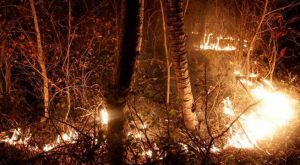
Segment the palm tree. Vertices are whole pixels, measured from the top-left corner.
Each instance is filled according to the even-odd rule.
[[[195,115],[193,112],[193,98],[189,76],[187,56],[186,46],[185,42],[186,38],[184,30],[184,17],[183,4],[183,0],[167,0],[167,23],[168,39],[170,52],[175,72],[177,88],[179,96],[181,100],[182,111],[185,127],[189,129],[195,129]]]

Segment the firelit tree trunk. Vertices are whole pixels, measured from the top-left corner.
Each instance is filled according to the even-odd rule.
[[[33,18],[34,22],[34,27],[36,34],[37,50],[37,54],[38,62],[40,66],[40,70],[43,81],[43,90],[44,108],[44,118],[41,119],[42,122],[46,120],[45,119],[49,118],[48,106],[49,104],[49,95],[48,80],[46,67],[45,62],[45,57],[43,52],[42,45],[41,36],[39,27],[37,15],[36,13],[34,0],[29,0],[31,8]]]
[[[185,42],[184,23],[183,0],[167,0],[167,23],[168,37],[170,53],[172,58],[176,78],[177,88],[182,105],[182,110],[184,121],[185,127],[189,129],[195,129],[195,115],[193,112],[193,96],[191,90],[191,86],[189,77],[188,66],[186,46]]]
[[[126,117],[124,108],[125,106],[127,97],[131,89],[131,86],[135,69],[136,59],[139,56],[141,49],[143,20],[144,4],[144,0],[121,0],[121,12],[119,22],[119,38],[118,47],[115,64],[115,69],[113,74],[113,78],[109,92],[106,97],[107,108],[109,113],[108,134],[108,150],[109,154],[110,164],[115,165],[124,164],[124,148],[123,143],[126,138]]]

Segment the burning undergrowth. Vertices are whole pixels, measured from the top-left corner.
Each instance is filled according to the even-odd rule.
[[[249,96],[250,100],[248,101],[249,107],[242,111],[235,108],[236,106],[232,102],[229,97],[224,99],[224,114],[225,114],[232,118],[239,118],[230,130],[231,137],[228,143],[225,147],[231,146],[238,148],[260,148],[258,143],[261,141],[269,141],[273,139],[275,135],[281,133],[290,126],[297,116],[296,111],[296,100],[290,96],[285,93],[280,91],[274,87],[270,81],[264,79],[260,80],[256,80],[256,74],[250,74],[249,79],[255,79],[251,81],[244,78],[238,73],[238,80],[245,91]]]
[[[212,61],[218,58],[218,63],[199,65],[198,58],[200,54],[199,51],[190,66],[197,69],[191,71],[192,78],[197,77],[194,90],[197,94],[195,101],[198,124],[196,131],[190,132],[183,127],[176,94],[171,92],[171,97],[174,102],[169,106],[164,105],[161,92],[162,78],[148,72],[137,77],[138,81],[135,89],[128,100],[127,107],[128,128],[126,136],[126,158],[128,163],[136,162],[134,164],[177,162],[183,163],[193,162],[198,163],[229,162],[252,162],[263,161],[270,162],[277,161],[295,153],[290,150],[297,150],[297,136],[295,129],[299,128],[297,94],[291,86],[275,79],[271,81],[265,76],[267,72],[257,65],[264,65],[257,60],[253,62],[254,71],[247,74],[242,68],[241,63],[233,58],[242,40],[242,51],[247,48],[247,41],[228,37],[218,36],[213,39],[212,34],[207,34],[199,47],[203,54],[208,53],[204,57]],[[4,150],[15,151],[23,156],[16,157],[13,152],[3,152],[4,162],[15,161],[33,163],[44,163],[50,160],[54,163],[59,163],[63,162],[68,164],[92,162],[97,163],[107,163],[107,136],[108,124],[110,119],[109,110],[104,107],[103,96],[93,97],[92,93],[88,94],[91,98],[83,104],[74,108],[67,121],[63,115],[57,113],[45,123],[15,124],[8,129],[0,133],[0,144]],[[63,103],[57,107],[63,107]],[[208,72],[214,73],[210,76]],[[243,156],[247,154],[247,159]],[[148,78],[144,76],[149,74]]]
[[[49,164],[63,163],[72,164],[76,162],[88,162],[91,160],[99,162],[99,163],[104,162],[103,158],[99,159],[93,156],[98,155],[103,156],[105,152],[104,148],[106,144],[104,132],[99,130],[102,122],[98,120],[96,125],[92,128],[85,127],[83,130],[79,125],[67,123],[59,120],[50,119],[52,120],[47,123],[42,123],[44,124],[36,123],[39,125],[32,125],[26,128],[19,128],[1,132],[1,143],[3,150],[12,148],[22,154],[22,157],[15,157],[15,152],[7,152],[2,154],[3,158],[2,162],[7,163],[14,161],[18,163],[43,163]]]
[[[191,77],[195,99],[195,112],[197,116],[197,127],[195,131],[186,130],[183,125],[180,104],[176,92],[174,74],[171,70],[169,77],[171,81],[170,104],[166,106],[166,68],[165,63],[160,42],[161,29],[152,31],[149,23],[146,35],[151,32],[151,37],[145,38],[145,47],[136,76],[136,81],[127,103],[126,109],[127,127],[124,145],[126,149],[125,158],[128,164],[183,164],[274,164],[289,162],[295,164],[299,162],[300,135],[298,129],[300,128],[299,113],[299,88],[291,84],[286,75],[278,76],[274,69],[281,58],[286,55],[284,51],[278,52],[276,45],[268,45],[264,42],[269,38],[272,43],[276,43],[278,36],[287,32],[285,27],[275,28],[273,21],[271,10],[263,23],[273,27],[269,30],[264,30],[270,27],[263,26],[260,38],[254,41],[264,46],[252,46],[252,32],[256,28],[251,21],[260,21],[255,17],[241,17],[247,21],[239,21],[226,23],[231,34],[223,32],[221,28],[213,32],[209,32],[201,36],[202,43],[197,42],[191,52],[195,51],[195,54],[189,52]],[[0,113],[7,127],[1,123],[0,140],[0,164],[106,164],[108,160],[107,138],[108,124],[111,119],[110,110],[105,108],[104,97],[102,93],[113,69],[111,60],[114,53],[115,41],[114,20],[110,20],[111,15],[109,10],[109,17],[104,19],[83,17],[82,20],[92,20],[87,24],[83,24],[79,31],[74,30],[74,44],[71,51],[71,81],[65,84],[65,70],[60,71],[60,62],[52,66],[55,70],[50,70],[51,90],[51,117],[44,123],[38,122],[32,109],[43,111],[38,105],[27,111],[30,115],[22,116],[17,120],[13,112],[11,116]],[[207,20],[206,27],[219,27],[215,23],[221,21],[218,16]],[[71,91],[71,106],[68,110],[66,93]],[[248,60],[250,70],[245,69],[247,54],[253,50]],[[59,58],[53,55],[53,61],[65,61],[64,55]],[[31,81],[36,82],[37,78],[31,71],[29,75]],[[28,42],[21,35],[15,42]],[[46,34],[50,39],[53,35],[48,29]],[[25,81],[16,85],[22,86],[29,82]],[[41,89],[37,84],[31,88]],[[242,30],[237,28],[239,24],[243,26]],[[266,31],[274,34],[263,35]],[[292,81],[297,84],[297,76]],[[40,102],[33,99],[27,99],[33,102]],[[247,0],[235,3],[247,3]],[[25,117],[32,116],[30,121]],[[274,28],[281,30],[273,32]],[[6,106],[4,111],[10,111]],[[149,18],[156,18],[155,14]],[[22,106],[16,108],[24,110]],[[62,35],[63,40],[67,37]],[[68,47],[67,44],[61,47]]]
[[[298,126],[297,98],[290,91],[285,89],[283,85],[279,87],[272,82],[264,78],[257,73],[252,73],[247,76],[240,71],[231,72],[234,78],[235,85],[230,94],[216,94],[212,87],[208,92],[212,100],[202,100],[209,102],[205,111],[205,104],[201,103],[201,107],[197,113],[208,111],[196,132],[186,131],[181,124],[180,113],[174,106],[168,110],[162,105],[147,98],[136,95],[131,96],[127,104],[128,118],[128,129],[126,146],[127,150],[127,162],[143,163],[148,162],[168,162],[178,161],[183,163],[192,162],[228,162],[248,162],[264,161],[268,162],[281,161],[278,159],[274,159],[274,155],[283,160],[289,152],[295,136],[295,130]],[[77,162],[93,162],[103,163],[107,162],[106,133],[109,120],[109,111],[101,102],[96,106],[92,106],[90,110],[85,109],[75,122],[66,121],[53,118],[48,120],[46,124],[37,123],[27,126],[17,126],[10,130],[1,132],[0,141],[5,150],[13,148],[22,155],[22,159],[10,157],[10,155],[5,155],[7,162],[13,160],[23,162],[44,162],[50,160],[57,163],[63,160],[70,164]],[[223,87],[219,85],[216,89]]]
[[[130,163],[135,162],[135,164],[177,162],[183,163],[193,162],[198,163],[202,162],[209,163],[217,162],[234,163],[238,162],[251,163],[264,161],[274,163],[288,159],[288,155],[296,155],[298,136],[296,129],[299,128],[297,92],[287,84],[273,79],[272,81],[263,76],[265,72],[260,68],[248,74],[244,71],[234,69],[242,67],[231,59],[228,63],[232,69],[225,70],[226,73],[220,71],[217,76],[204,74],[200,79],[206,80],[197,83],[200,93],[195,101],[198,120],[197,131],[191,132],[183,128],[180,111],[176,102],[169,107],[148,97],[143,96],[144,92],[148,92],[144,85],[152,85],[150,89],[154,88],[157,83],[151,76],[151,83],[138,82],[137,86],[143,88],[130,96],[127,105],[128,130],[125,144],[126,148],[126,161]],[[0,139],[5,159],[0,161],[8,162],[49,163],[59,163],[63,162],[68,164],[94,162],[99,163],[107,163],[107,137],[108,123],[110,119],[109,110],[105,106],[101,96],[97,96],[83,107],[76,107],[76,113],[71,113],[68,121],[61,117],[55,118],[55,115],[45,123],[33,123],[25,125],[20,124],[13,126],[8,130],[1,132]],[[214,54],[226,52],[229,57],[235,50],[215,50]],[[176,95],[172,94],[171,97],[176,101]],[[21,156],[14,156],[17,151]],[[199,75],[197,69],[195,74]]]

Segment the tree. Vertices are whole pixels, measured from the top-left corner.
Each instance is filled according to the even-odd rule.
[[[126,102],[127,97],[131,89],[131,86],[136,64],[136,60],[139,55],[141,51],[143,19],[144,4],[144,0],[122,0],[121,3],[120,24],[119,25],[120,28],[119,35],[118,47],[115,64],[115,69],[113,75],[113,79],[110,85],[109,93],[106,97],[106,101],[109,115],[108,132],[108,149],[110,161],[110,164],[123,164],[124,148],[123,143],[126,137],[126,131],[125,127],[126,122],[126,118],[124,109]]]
[[[0,95],[3,95],[4,103],[3,102],[4,109],[8,109],[10,106],[10,102],[11,82],[11,59],[5,51],[6,42],[4,38],[1,44],[0,45]]]
[[[11,85],[11,68],[10,59],[6,53],[5,55],[5,40],[3,40],[0,46],[0,66],[1,76],[3,80],[0,81],[1,85],[0,89],[3,88],[0,91],[3,91],[3,94],[8,97],[9,97]],[[2,69],[2,65],[4,65],[4,69]]]
[[[38,62],[40,66],[40,73],[42,77],[43,81],[43,90],[44,108],[44,117],[46,118],[42,118],[41,121],[45,121],[45,119],[49,118],[49,113],[48,109],[49,105],[49,96],[48,79],[46,65],[46,61],[45,56],[43,52],[42,45],[41,36],[38,22],[38,18],[36,13],[34,0],[29,0],[31,8],[33,18],[34,22],[34,28],[36,33],[37,51]]]
[[[167,0],[167,23],[168,39],[170,52],[174,67],[176,80],[177,88],[181,102],[183,117],[186,128],[191,129],[195,129],[195,115],[193,112],[193,98],[189,76],[187,56],[186,46],[185,42],[186,38],[184,30],[184,19],[183,4],[183,0]]]

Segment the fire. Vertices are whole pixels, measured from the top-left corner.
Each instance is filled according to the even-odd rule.
[[[214,38],[212,33],[207,34],[204,35],[203,44],[200,45],[200,49],[203,50],[207,50],[224,51],[233,51],[237,49],[235,45],[234,47],[234,43],[235,39],[231,37],[224,37],[220,35],[221,36],[216,37],[216,41]],[[244,45],[246,45],[245,43]]]
[[[43,151],[47,152],[51,150],[57,146],[53,143],[54,144],[47,144],[43,147]]]
[[[69,131],[68,133],[64,133],[60,135],[58,135],[55,141],[51,143],[47,144],[44,145],[43,150],[43,151],[47,152],[64,143],[75,143],[78,138],[78,133],[74,131]]]
[[[230,137],[225,147],[231,146],[237,148],[253,148],[258,145],[259,141],[270,139],[285,126],[290,122],[294,115],[294,101],[291,97],[286,94],[279,91],[274,90],[274,87],[271,82],[267,80],[263,80],[262,83],[256,83],[245,79],[241,79],[244,81],[240,81],[247,87],[251,88],[250,92],[254,100],[259,102],[256,106],[249,110],[249,113],[242,114],[238,121],[238,122],[234,124],[230,130]],[[223,111],[225,115],[232,116],[234,119],[238,114],[234,111],[233,104],[229,98],[225,98],[223,102],[224,106]]]
[[[20,127],[16,129],[12,129],[12,130],[8,132],[4,132],[0,134],[0,139],[1,137],[0,141],[6,143],[7,143],[11,145],[27,145],[29,140],[30,140],[31,136],[31,135],[28,130],[25,134]],[[11,136],[8,135],[11,134]],[[3,138],[2,136],[3,133]]]
[[[147,150],[145,153],[146,156],[150,158],[151,158],[153,154],[152,150]]]
[[[28,142],[30,141],[31,137],[30,129],[25,132],[20,128],[19,128],[6,132],[1,132],[0,137],[0,141],[6,143],[10,145],[19,146],[17,145],[22,145],[26,147],[30,150],[35,151],[39,151],[40,149],[35,146],[31,146]],[[69,131],[68,133],[64,133],[60,135],[58,135],[55,141],[51,143],[47,144],[46,144],[41,148],[43,152],[44,151],[47,152],[64,143],[75,143],[78,138],[78,133],[74,131]],[[8,135],[11,134],[11,136]]]
[[[101,122],[102,124],[107,125],[108,123],[108,113],[106,109],[104,108],[100,110]]]
[[[257,98],[263,100],[263,101],[260,107],[263,111],[261,111],[261,115],[266,116],[268,116],[268,119],[270,119],[275,122],[274,124],[281,126],[286,124],[293,116],[293,105],[291,102],[291,98],[285,94],[278,92],[270,92],[265,89],[261,87],[260,87],[253,90],[252,89],[252,94]]]
[[[9,131],[0,132],[0,142],[3,142],[17,147],[20,145],[22,145],[28,148],[29,150],[34,151],[42,151],[47,152],[51,150],[64,144],[71,144],[76,142],[78,138],[78,134],[79,133],[74,130],[69,130],[58,135],[57,135],[56,139],[52,142],[47,144],[45,144],[39,148],[35,145],[31,145],[28,143],[31,139],[31,134],[29,129],[26,131],[22,131],[22,129],[21,128],[17,128]],[[108,114],[107,109],[103,108],[100,111],[101,124],[106,125],[108,124]]]

